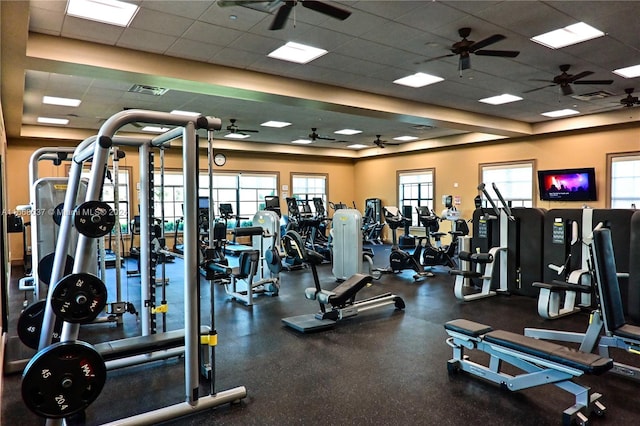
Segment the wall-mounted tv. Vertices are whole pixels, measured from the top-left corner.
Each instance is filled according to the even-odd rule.
[[[573,169],[547,170],[538,171],[538,180],[540,196],[541,200],[550,201],[596,201],[597,198],[594,168],[579,168]]]

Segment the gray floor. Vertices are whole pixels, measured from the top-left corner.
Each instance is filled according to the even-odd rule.
[[[464,374],[449,376],[445,365],[451,355],[443,325],[449,319],[464,318],[489,324],[493,327],[521,333],[524,327],[542,327],[581,331],[587,327],[588,314],[584,313],[551,322],[542,320],[536,313],[536,300],[518,296],[503,296],[467,303],[457,301],[453,295],[453,278],[445,273],[414,284],[411,271],[396,275],[385,275],[370,288],[363,290],[363,296],[389,291],[402,296],[406,303],[405,311],[394,311],[393,306],[367,312],[345,321],[330,331],[304,335],[282,326],[280,318],[315,312],[318,306],[303,297],[304,288],[312,285],[311,270],[282,272],[280,297],[260,297],[252,309],[230,301],[221,287],[215,287],[215,309],[219,341],[216,352],[216,387],[218,391],[238,386],[246,386],[249,395],[239,404],[229,405],[170,422],[176,425],[305,425],[309,424],[450,425],[472,424],[515,425],[561,424],[562,411],[573,404],[573,396],[551,385],[513,393]],[[104,391],[86,411],[86,425],[98,424],[184,401],[183,362],[175,359],[109,372]],[[637,383],[611,374],[597,377],[587,376],[578,380],[601,394],[608,409],[606,417],[593,419],[593,424],[614,425],[637,423],[640,414]],[[36,425],[44,423],[25,408],[20,396],[20,375],[4,377],[3,425]],[[140,333],[134,315],[127,315],[125,326],[99,325],[84,326],[80,338],[94,343]],[[169,329],[181,328],[181,263],[168,264]],[[328,288],[334,285],[330,265],[319,267],[321,283]],[[203,279],[201,289],[204,324],[208,316],[209,286]],[[125,279],[126,291],[134,301],[140,285],[138,278]],[[385,266],[389,250],[377,248],[376,265]],[[21,294],[12,293],[14,304],[20,302]],[[614,357],[625,358],[625,354],[614,353]]]

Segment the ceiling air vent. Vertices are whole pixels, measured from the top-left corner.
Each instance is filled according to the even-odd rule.
[[[128,91],[129,92],[144,94],[154,96],[161,96],[166,93],[170,89],[158,87],[145,85],[134,84]]]
[[[577,95],[572,95],[571,97],[578,100],[586,101],[590,101],[594,100],[603,99],[614,95],[614,94],[604,90],[600,90],[598,91],[593,92]]]
[[[430,130],[435,128],[434,126],[426,125],[415,125],[410,127],[414,130],[423,131]]]

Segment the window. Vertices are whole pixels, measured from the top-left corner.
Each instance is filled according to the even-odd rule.
[[[501,204],[493,189],[494,182],[505,200],[513,207],[533,207],[533,161],[498,164],[490,164],[480,165],[480,170],[481,182],[485,183],[487,191],[499,208]]]
[[[245,219],[228,223],[229,228],[241,224],[250,219],[260,210],[265,209],[264,199],[265,195],[277,195],[277,174],[243,173],[215,173],[213,177],[213,207],[215,215],[219,216],[219,207],[221,203],[230,203],[236,215]],[[155,210],[156,216],[160,215],[160,208],[164,205],[165,225],[165,232],[175,232],[175,225],[177,220],[179,225],[178,231],[182,231],[182,224],[180,220],[183,213],[184,192],[183,175],[181,171],[165,171],[165,180],[164,203],[161,202],[160,193],[160,176],[158,171],[155,172],[154,181]],[[209,197],[209,173],[199,173],[199,186],[198,197]]]
[[[415,206],[427,206],[432,210],[434,207],[434,169],[425,169],[416,171],[398,172],[398,182],[399,186],[398,193],[399,207],[402,213],[404,206],[411,206],[411,220],[412,225],[419,225],[417,213]]]
[[[321,198],[326,206],[327,198],[327,175],[314,175],[292,174],[292,194],[291,196],[297,199],[299,203],[307,203],[310,207],[314,207],[313,198]]]
[[[609,157],[610,169],[610,208],[637,208],[640,204],[640,154],[629,154],[625,155],[613,155]]]

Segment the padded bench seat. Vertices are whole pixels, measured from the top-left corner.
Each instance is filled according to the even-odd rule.
[[[449,274],[452,275],[461,276],[465,278],[480,278],[483,276],[480,272],[472,271],[467,271],[452,269],[453,270],[449,270]]]
[[[445,323],[445,329],[474,337],[481,337],[487,343],[492,343],[536,357],[565,365],[579,370],[589,374],[602,374],[613,367],[613,361],[596,354],[579,352],[568,347],[502,330],[493,330],[490,326],[463,319],[458,319]]]
[[[552,283],[537,282],[533,282],[532,285],[534,287],[547,289],[551,291],[573,291],[581,293],[589,293],[593,290],[591,286],[575,284],[570,283],[561,281],[554,280]]]

